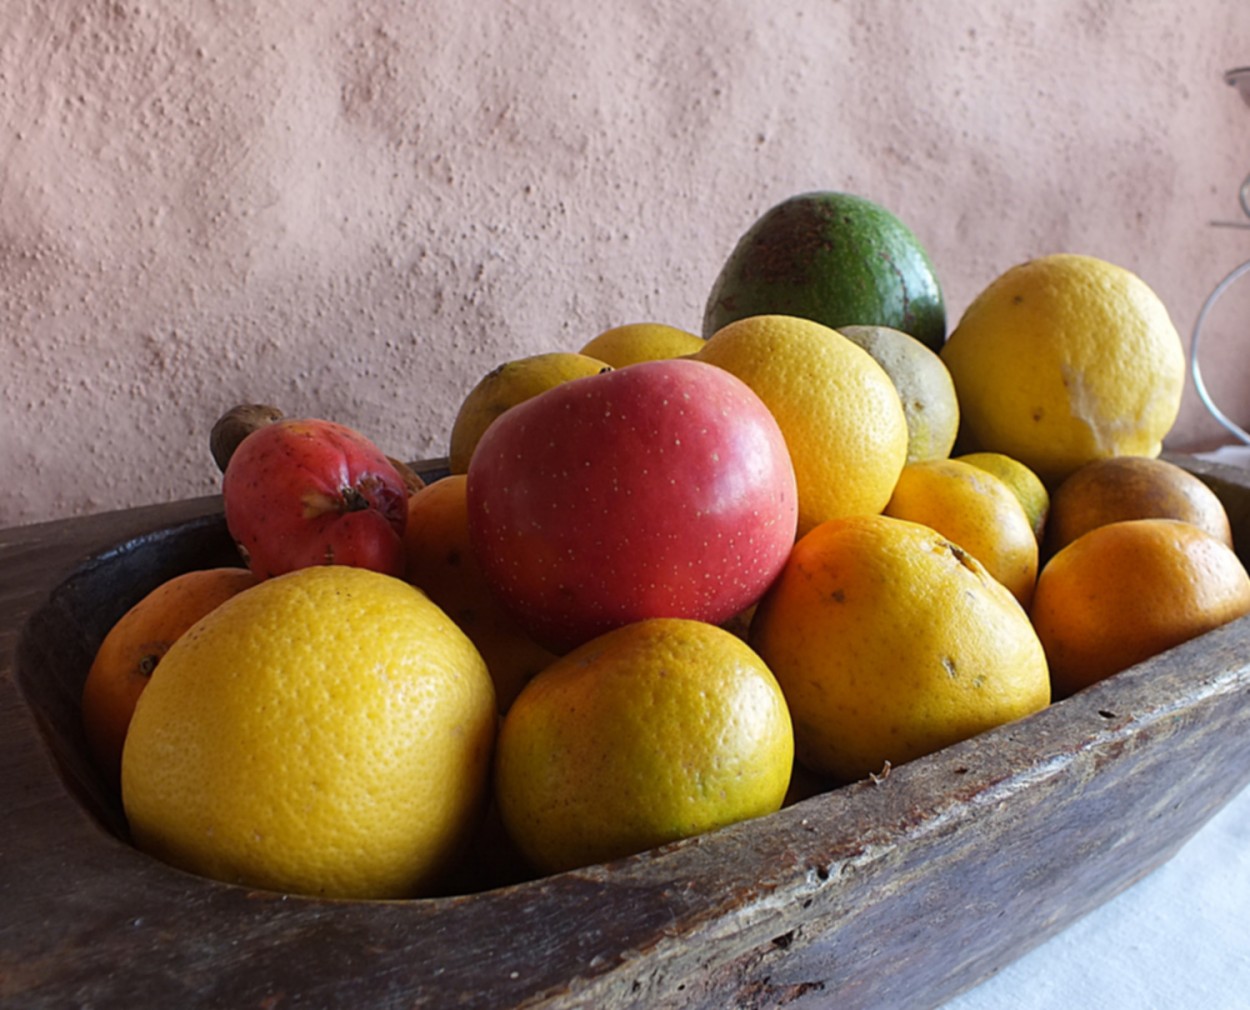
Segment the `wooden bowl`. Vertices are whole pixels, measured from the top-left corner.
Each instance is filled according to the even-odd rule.
[[[169,575],[234,559],[217,498],[11,529],[0,533],[0,797],[5,813],[0,831],[0,1003],[20,1007],[123,1006],[272,1007],[694,1008],[935,1006],[978,982],[1161,865],[1250,778],[1250,620],[1238,621],[1139,665],[1035,715],[868,780],[806,799],[775,814],[609,864],[472,894],[407,901],[348,902],[284,896],[197,878],[151,859],[128,845],[120,804],[88,759],[77,710],[83,680],[99,640],[126,608]],[[1239,544],[1250,544],[1250,481],[1242,470],[1182,460],[1225,500]]]

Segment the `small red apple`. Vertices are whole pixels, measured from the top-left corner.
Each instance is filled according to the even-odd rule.
[[[225,516],[230,534],[242,550],[253,573],[262,578],[313,565],[332,564],[353,565],[397,576],[404,574],[403,534],[407,515],[407,492],[403,479],[379,448],[363,435],[343,425],[320,419],[283,419],[257,429],[242,440],[230,458],[222,480]]]
[[[565,383],[507,410],[485,431],[468,468],[467,489],[471,544],[492,590],[535,640],[560,653],[620,625],[649,617],[674,616],[722,623],[754,603],[774,580],[793,546],[797,522],[797,494],[793,467],[780,429],[766,406],[746,384],[723,369],[687,358],[646,362]]]

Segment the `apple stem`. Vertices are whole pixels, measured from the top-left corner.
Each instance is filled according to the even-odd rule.
[[[370,503],[361,491],[354,487],[349,486],[339,489],[343,502],[343,512],[351,512],[365,510],[370,507]]]

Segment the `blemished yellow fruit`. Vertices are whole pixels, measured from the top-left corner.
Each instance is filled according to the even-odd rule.
[[[1150,518],[1112,522],[1089,531],[1055,554],[1042,569],[1030,613],[1048,658],[1055,696],[1064,697],[1250,612],[1250,578],[1238,556],[1226,544],[1190,523],[1172,519]]]
[[[469,540],[465,474],[452,474],[429,484],[409,497],[404,540],[408,581],[422,589],[470,638],[483,657],[494,681],[497,705],[501,713],[507,710],[525,683],[557,658],[530,638],[492,594]]]
[[[122,757],[122,801],[136,846],[148,854],[188,871],[218,880],[289,893],[360,899],[409,897],[423,893],[449,867],[476,826],[483,805],[497,723],[493,688],[486,666],[468,638],[422,592],[399,579],[350,566],[316,566],[275,577],[230,598],[186,631],[167,652],[136,705]]]
[[[954,384],[945,365],[937,354],[915,337],[890,327],[854,325],[839,327],[838,331],[864,349],[883,367],[896,387],[905,413],[909,435],[907,462],[949,457],[955,443],[959,426],[959,407]]]
[[[1059,254],[1036,258],[1005,271],[972,301],[941,351],[958,393],[961,412],[960,451],[996,451],[1021,461],[1052,488],[1080,466],[1095,459],[1125,455],[1156,456],[1179,411],[1185,376],[1185,355],[1180,337],[1159,297],[1141,278],[1121,267],[1091,256]]]
[[[794,752],[792,725],[782,692],[765,664],[744,642],[725,630],[693,620],[658,618],[637,622],[604,634],[569,653],[528,683],[502,720],[495,767],[496,797],[506,830],[529,861],[542,872],[553,872],[617,858],[779,809],[787,793]]]
[[[664,360],[692,355],[701,350],[704,343],[703,338],[687,331],[666,324],[643,322],[614,327],[599,334],[582,347],[580,353],[601,360],[615,368],[622,368],[632,364],[653,360]]]
[[[1045,546],[1051,556],[1083,534],[1097,527],[1117,521],[1147,518],[1170,518],[1188,522],[1204,530],[1229,546],[1233,546],[1231,523],[1223,503],[1213,490],[1197,476],[1167,460],[1143,457],[1118,457],[1092,462],[1078,469],[1056,488],[1052,501],[1052,518]]]
[[[549,352],[508,361],[497,366],[479,380],[462,402],[452,426],[449,449],[449,468],[452,473],[466,473],[474,449],[487,428],[506,410],[549,389],[575,379],[597,374],[612,367],[605,362],[576,352]]]
[[[954,458],[960,461],[973,465],[999,478],[1012,490],[1023,506],[1036,536],[1040,542],[1044,534],[1050,507],[1050,494],[1040,478],[1031,470],[1019,461],[1000,453],[988,452],[967,453]]]
[[[1045,708],[1051,697],[1044,651],[1026,615],[1013,596],[969,554],[926,526],[885,516],[865,516],[825,522],[799,540],[782,574],[760,603],[752,623],[750,641],[782,686],[793,718],[797,757],[809,769],[843,783],[861,779]]]
[[[1033,594],[1039,563],[1039,544],[1024,508],[1014,493],[996,476],[968,463],[951,459],[916,462],[904,467],[884,514],[929,526],[976,558],[994,578],[1005,585],[1025,608]]]
[[[888,374],[865,350],[838,332],[814,321],[781,315],[745,317],[724,327],[710,337],[696,358],[725,369],[746,383],[769,408],[783,433],[796,474],[799,502],[798,536],[827,520],[854,515],[879,513],[888,501],[907,457],[909,434],[901,400]]]

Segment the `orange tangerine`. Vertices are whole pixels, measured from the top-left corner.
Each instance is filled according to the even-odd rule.
[[[499,711],[505,712],[525,683],[557,657],[527,636],[491,594],[469,541],[465,474],[454,474],[433,482],[409,497],[405,542],[408,581],[423,590],[473,642],[484,659],[494,681]]]
[[[905,413],[897,390],[888,373],[867,351],[840,333],[811,320],[781,315],[763,315],[736,320],[712,335],[695,358],[729,371],[750,386],[771,411],[786,440],[798,483],[800,535],[824,520],[852,515],[879,513],[887,502],[908,456],[909,432]]]
[[[1018,497],[996,476],[969,463],[952,459],[915,462],[905,466],[884,514],[917,522],[935,529],[981,562],[993,577],[1004,584],[1025,607],[1031,598],[1038,569],[1038,545],[1032,524]]]
[[[582,347],[579,353],[601,361],[616,369],[645,361],[688,356],[697,353],[703,346],[703,338],[684,330],[666,324],[643,322],[622,325],[603,331]]]
[[[137,701],[166,652],[189,627],[229,598],[260,581],[245,568],[223,567],[184,573],[165,581],[139,600],[110,629],[99,646],[84,684],[81,706],[84,729],[90,752],[112,783],[118,780],[123,745]]]
[[[688,619],[658,618],[636,622],[603,634],[562,657],[527,684],[502,721],[496,760],[496,795],[507,832],[534,866],[548,873],[620,857],[779,809],[788,791],[794,754],[793,729],[783,694],[767,665],[740,638],[713,625]]]
[[[781,683],[793,717],[797,758],[811,770],[839,781],[851,781],[903,763],[1047,706],[1051,690],[1042,647],[1025,613],[1011,593],[972,556],[927,526],[881,515],[833,520],[819,525],[797,543],[785,568],[756,610],[748,639]]]
[[[1067,696],[1143,660],[1250,612],[1250,578],[1236,554],[1224,543],[1194,525],[1176,520],[1155,518],[1120,521],[1101,526],[1077,538],[1047,561],[1039,576],[1030,614],[1047,654],[1056,696]]]

